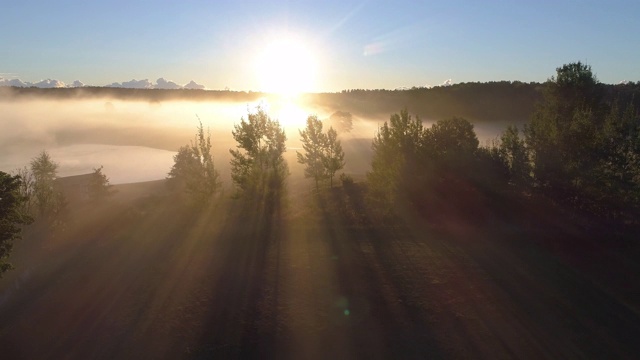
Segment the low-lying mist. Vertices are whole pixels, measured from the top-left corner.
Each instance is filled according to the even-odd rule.
[[[295,160],[295,150],[300,149],[298,130],[304,127],[307,115],[314,114],[324,120],[337,110],[348,111],[352,109],[331,109],[285,99],[266,98],[253,102],[211,102],[178,100],[166,101],[129,101],[113,98],[67,99],[63,100],[31,98],[0,102],[0,171],[11,172],[28,165],[30,160],[43,150],[47,150],[59,165],[58,176],[67,176],[89,173],[94,168],[104,166],[104,172],[114,184],[163,179],[173,164],[173,156],[180,146],[186,145],[193,139],[198,121],[210,129],[213,146],[214,161],[226,183],[230,183],[228,150],[237,146],[232,136],[233,125],[258,105],[266,108],[271,116],[279,120],[287,134],[287,159],[293,176],[300,172]],[[374,118],[353,117],[353,130],[340,135],[346,155],[345,173],[361,175],[368,171],[371,153],[371,141],[378,127],[389,118],[390,113]],[[482,124],[481,128],[475,128],[482,143],[496,136],[503,128],[495,124]],[[431,122],[425,121],[425,126],[430,126]]]

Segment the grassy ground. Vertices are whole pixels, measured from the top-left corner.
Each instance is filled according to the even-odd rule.
[[[10,359],[57,358],[340,358],[633,358],[640,352],[635,336],[640,332],[635,263],[619,253],[587,246],[573,253],[555,244],[577,241],[578,234],[553,214],[539,214],[535,208],[527,209],[528,221],[504,214],[486,213],[475,222],[451,212],[407,211],[400,220],[383,222],[369,211],[360,185],[314,193],[307,184],[291,187],[281,200],[263,204],[250,204],[224,196],[210,208],[198,211],[184,207],[174,198],[137,193],[133,184],[120,189],[128,193],[101,207],[74,206],[66,232],[53,234],[35,224],[15,252],[14,263],[18,268],[0,281],[0,355]]]

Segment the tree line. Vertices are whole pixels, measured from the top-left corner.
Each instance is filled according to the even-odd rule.
[[[413,203],[417,206],[434,203],[436,198],[449,197],[449,203],[460,197],[460,207],[464,202],[465,189],[475,189],[486,193],[506,188],[518,193],[544,195],[558,204],[609,221],[634,222],[640,199],[640,102],[635,98],[633,90],[612,92],[610,87],[599,82],[588,65],[579,62],[562,65],[544,85],[542,91],[543,97],[525,126],[510,125],[490,144],[480,146],[472,122],[462,117],[449,117],[426,129],[418,116],[411,116],[406,109],[394,115],[377,130],[372,143],[373,155],[371,170],[367,175],[367,186],[374,207],[390,210],[399,202]],[[277,120],[272,120],[264,110],[259,109],[235,126],[233,134],[239,148],[231,150],[232,180],[241,194],[254,194],[281,188],[289,171],[282,155],[285,150],[286,137]],[[334,124],[341,124],[336,119],[351,114],[339,112],[325,122],[332,126],[323,132],[323,122],[313,115],[308,117],[305,128],[299,131],[304,151],[296,153],[298,162],[305,165],[304,176],[312,179],[317,190],[321,181],[328,180],[331,187],[336,173],[345,166],[344,154]],[[200,159],[199,172],[206,173],[204,161]],[[186,175],[185,178],[198,179],[200,175]],[[179,168],[180,153],[173,171]],[[198,141],[203,141],[201,126]]]
[[[607,222],[637,224],[640,200],[640,108],[638,99],[626,92],[611,94],[608,86],[601,84],[593,73],[590,66],[578,62],[564,65],[556,69],[556,74],[544,84],[543,100],[538,103],[528,123],[521,129],[516,126],[510,126],[488,146],[480,146],[471,123],[463,118],[450,118],[438,121],[430,128],[423,128],[420,118],[412,118],[406,110],[394,115],[381,127],[373,141],[374,157],[368,179],[373,197],[386,206],[402,201],[419,206],[429,202],[436,194],[447,194],[454,198],[469,188],[480,189],[485,192],[501,189],[510,189],[526,195],[542,195],[562,206]]]
[[[640,206],[640,99],[635,96],[636,85],[632,83],[625,91],[611,91],[611,87],[600,83],[588,65],[578,62],[562,65],[543,87],[542,96],[525,127],[510,126],[490,144],[480,146],[472,122],[462,117],[451,117],[440,120],[430,127],[424,127],[419,117],[410,115],[407,109],[393,115],[379,128],[372,141],[373,157],[365,183],[371,208],[383,214],[392,214],[399,204],[411,205],[414,209],[437,211],[439,207],[468,207],[474,193],[489,194],[506,191],[523,196],[543,196],[562,206],[607,222],[637,226]],[[235,195],[245,199],[274,199],[282,194],[290,170],[283,156],[286,149],[286,135],[279,122],[260,107],[235,124],[232,134],[237,143],[236,149],[231,149],[231,177],[236,190]],[[19,238],[21,226],[29,223],[34,216],[56,220],[66,207],[64,197],[55,187],[57,165],[44,150],[30,165],[13,175],[0,173],[0,274],[11,266],[6,262],[14,240]],[[168,175],[168,186],[187,195],[192,203],[200,205],[211,204],[223,187],[214,163],[210,134],[200,122],[194,140],[179,149]],[[334,125],[344,132],[351,128],[350,113],[338,112],[324,123],[314,115],[308,116],[305,129],[299,130],[304,152],[297,152],[297,161],[305,166],[304,175],[315,183],[316,191],[325,180],[333,187],[335,174],[345,166],[345,156]],[[99,200],[109,195],[109,183],[101,168],[94,169],[89,188],[90,199]],[[343,183],[352,183],[345,176]]]
[[[255,112],[251,112],[233,127],[232,134],[237,143],[236,149],[229,149],[231,156],[231,177],[236,190],[236,197],[255,198],[275,195],[283,189],[289,169],[283,155],[286,150],[286,135],[278,120],[271,118],[263,108],[258,107]],[[174,189],[181,189],[188,194],[193,203],[201,205],[209,203],[221,189],[219,174],[215,168],[211,148],[211,140],[209,130],[206,134],[200,121],[195,139],[188,145],[183,146],[174,157],[174,164],[168,175],[168,185]],[[337,131],[331,126],[327,132],[323,132],[323,125],[316,115],[309,115],[305,129],[299,131],[305,153],[297,153],[298,162],[305,165],[305,177],[314,179],[317,189],[320,181],[329,180],[331,187],[336,173],[345,166],[344,155]]]
[[[8,260],[13,248],[14,241],[21,239],[21,228],[37,220],[42,223],[52,231],[61,230],[65,226],[68,203],[57,182],[59,164],[53,160],[48,152],[44,150],[31,160],[29,166],[16,170],[14,174],[10,174],[0,171],[0,276],[12,268]],[[94,203],[101,201],[112,193],[108,179],[102,171],[102,166],[93,170],[90,175],[86,190],[87,199]]]

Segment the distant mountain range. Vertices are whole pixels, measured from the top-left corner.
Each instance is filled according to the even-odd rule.
[[[205,86],[197,83],[193,80],[184,85],[180,85],[172,81],[160,78],[154,83],[147,79],[141,80],[134,79],[120,83],[115,82],[104,87],[121,88],[150,89],[164,89],[168,90],[183,89],[205,89]],[[11,79],[0,77],[0,86],[26,87],[49,88],[75,88],[91,86],[93,85],[87,85],[77,79],[72,84],[67,84],[59,80],[51,79],[45,79],[35,83],[23,81],[17,78]]]

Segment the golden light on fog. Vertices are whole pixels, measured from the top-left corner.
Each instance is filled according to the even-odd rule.
[[[292,96],[300,93],[313,91],[316,84],[317,62],[312,50],[305,42],[291,37],[279,37],[281,38],[266,42],[262,52],[257,56],[255,67],[256,75],[261,90],[272,93],[276,93],[288,96]]]
[[[284,101],[279,108],[277,112],[277,118],[282,126],[287,130],[294,129],[300,129],[305,127],[307,116],[308,118],[309,113],[292,101]]]

